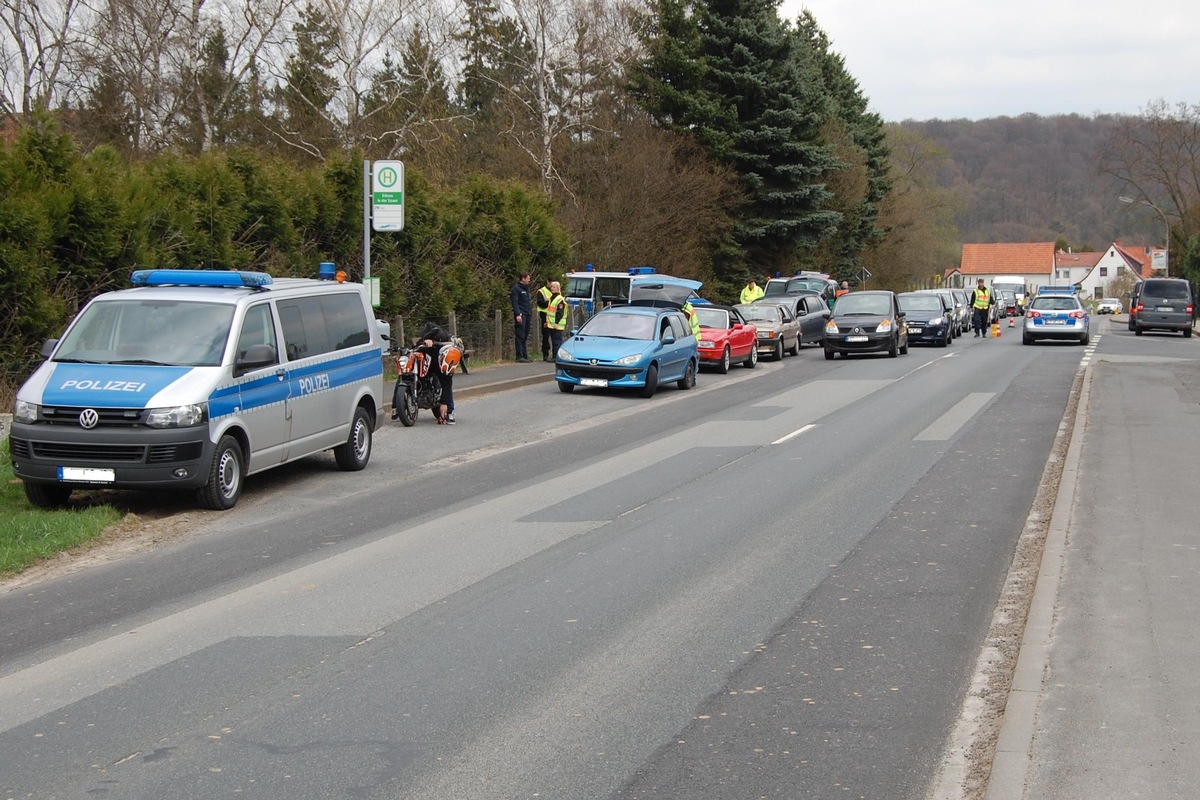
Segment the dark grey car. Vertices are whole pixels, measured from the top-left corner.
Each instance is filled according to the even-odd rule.
[[[846,355],[852,353],[887,352],[890,357],[908,353],[908,343],[905,314],[900,308],[895,293],[888,291],[860,291],[842,295],[837,301],[827,325],[824,347],[825,359],[832,360],[838,352]]]
[[[1141,283],[1137,301],[1136,315],[1132,317],[1134,332],[1140,336],[1147,330],[1179,331],[1187,338],[1192,335],[1195,313],[1195,300],[1191,286],[1186,280],[1175,278],[1148,278]]]
[[[830,310],[824,297],[820,293],[806,291],[800,293],[762,297],[753,304],[773,303],[786,306],[800,326],[800,344],[814,344],[819,346],[824,343],[825,325],[830,315]]]

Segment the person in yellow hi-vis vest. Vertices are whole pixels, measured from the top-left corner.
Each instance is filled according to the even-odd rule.
[[[754,277],[750,277],[747,284],[740,293],[740,304],[747,304],[764,297],[764,290],[758,286]]]
[[[550,289],[551,281],[547,280],[545,284],[537,290],[534,297],[537,316],[540,324],[538,326],[542,358],[543,362],[554,362],[555,353],[551,349],[551,338],[546,323],[546,310],[553,295]]]
[[[973,310],[973,327],[975,337],[988,337],[989,308],[994,301],[991,293],[986,286],[983,278],[979,278],[976,287],[971,295],[971,306]]]
[[[690,301],[684,303],[681,309],[688,319],[692,334],[698,341],[700,337],[700,327],[699,319]]]
[[[549,285],[551,297],[547,305],[545,327],[549,332],[551,343],[551,359],[555,359],[563,340],[563,332],[567,327],[568,310],[567,303],[561,292],[560,282],[552,280]]]

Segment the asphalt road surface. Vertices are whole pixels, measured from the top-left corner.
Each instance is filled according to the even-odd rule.
[[[361,474],[340,473],[322,456],[252,479],[238,508],[223,514],[187,511],[194,533],[148,552],[0,594],[0,788],[5,798],[454,798],[923,798],[935,776],[1085,350],[1068,344],[1025,347],[1007,330],[1001,340],[960,339],[947,349],[912,349],[907,356],[823,359],[819,350],[723,376],[705,373],[693,392],[665,386],[653,400],[589,390],[563,395],[548,383],[462,401],[456,427],[390,425],[377,435],[371,466]]]

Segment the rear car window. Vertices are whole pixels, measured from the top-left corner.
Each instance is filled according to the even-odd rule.
[[[1190,288],[1188,284],[1181,280],[1148,279],[1144,283],[1141,294],[1147,296],[1158,298],[1176,300],[1185,300],[1190,298]]]

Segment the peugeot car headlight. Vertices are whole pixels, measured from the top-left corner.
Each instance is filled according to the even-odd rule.
[[[207,403],[201,404],[190,404],[173,407],[152,409],[147,413],[146,423],[149,427],[163,429],[189,427],[204,424],[208,421]]]
[[[571,352],[564,348],[560,348],[557,352],[557,359],[565,361],[575,361],[575,358]]]
[[[614,365],[625,366],[632,365],[638,363],[644,356],[640,353],[625,356],[614,361]]]

